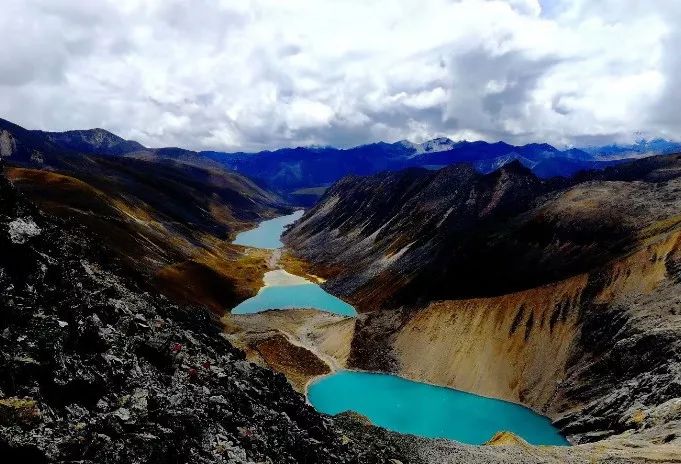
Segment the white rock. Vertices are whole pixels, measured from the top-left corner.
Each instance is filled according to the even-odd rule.
[[[29,239],[40,234],[41,230],[31,218],[19,218],[9,223],[8,230],[12,242],[18,244],[23,244]]]

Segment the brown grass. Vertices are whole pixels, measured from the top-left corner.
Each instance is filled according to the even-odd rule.
[[[270,252],[229,245],[223,237],[188,229],[186,224],[162,221],[155,210],[137,197],[108,193],[74,177],[50,171],[11,167],[6,169],[7,175],[18,187],[46,210],[58,216],[69,217],[78,216],[78,221],[97,233],[133,267],[153,277],[152,282],[157,289],[179,302],[204,306],[219,314],[257,293],[262,284],[262,276],[268,270],[267,261]],[[236,229],[247,228],[248,224],[236,222],[228,207],[216,200],[209,203],[209,211],[216,221],[225,224],[236,223]]]
[[[269,253],[263,250],[244,250],[235,246],[224,244],[208,250],[204,249],[197,252],[195,256],[184,262],[164,267],[155,275],[154,283],[157,288],[180,302],[208,307],[217,314],[221,314],[235,306],[242,301],[255,295],[262,285],[262,277],[268,268],[267,261]]]
[[[278,263],[282,266],[283,269],[292,274],[300,276],[316,282],[321,283],[331,278],[340,273],[340,269],[335,270],[331,267],[317,264],[313,264],[292,254],[288,251],[284,251]]]
[[[330,372],[330,368],[322,361],[310,351],[305,348],[290,343],[283,335],[278,334],[269,338],[256,342],[252,347],[263,359],[269,366],[279,372],[284,373],[287,377],[300,392],[304,389],[304,385],[308,382],[310,378],[326,374]]]

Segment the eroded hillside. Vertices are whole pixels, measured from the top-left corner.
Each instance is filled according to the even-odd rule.
[[[236,232],[263,220],[290,211],[278,196],[261,188],[248,178],[226,170],[166,159],[147,161],[117,156],[139,150],[139,146],[104,131],[77,131],[59,134],[31,131],[6,123],[2,127],[8,142],[3,157],[10,166],[6,170],[7,175],[20,190],[52,214],[73,219],[87,226],[87,231],[108,245],[133,268],[139,270],[161,290],[179,301],[204,305],[219,313],[254,294],[259,287],[261,274],[266,267],[267,255],[228,244]]]
[[[308,258],[309,271],[330,278],[325,285],[357,302],[364,313],[355,319],[294,313],[284,316],[270,311],[245,321],[229,316],[232,331],[252,358],[266,364],[270,361],[251,349],[251,342],[283,334],[291,345],[314,354],[332,370],[346,368],[395,373],[405,377],[521,403],[549,416],[573,443],[592,443],[607,451],[621,446],[652,450],[659,446],[666,451],[664,460],[681,460],[681,169],[681,156],[644,160],[598,174],[585,174],[573,180],[542,183],[517,166],[483,178],[464,171],[434,173],[417,171],[362,178],[348,178],[331,188],[317,207],[306,214],[284,237],[296,255]],[[443,232],[431,221],[448,217],[447,212],[462,221]],[[450,234],[468,245],[481,241],[482,248],[469,249],[448,239]],[[572,447],[573,459],[588,447]],[[468,272],[480,281],[473,287]],[[449,178],[446,188],[436,183]],[[439,195],[423,198],[428,191]]]

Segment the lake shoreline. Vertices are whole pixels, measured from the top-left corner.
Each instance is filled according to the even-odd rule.
[[[350,407],[334,413],[321,410],[310,400],[310,388],[322,382],[339,374],[360,374],[377,377],[382,380],[388,379],[409,384],[414,388],[433,387],[436,393],[453,395],[478,401],[483,400],[489,400],[491,404],[508,406],[541,422],[548,427],[554,440],[558,437],[560,443],[555,442],[546,444],[536,443],[534,445],[547,446],[572,446],[571,442],[554,428],[550,418],[539,413],[524,405],[510,401],[480,395],[444,386],[409,379],[399,375],[382,372],[368,371],[357,369],[335,369],[331,372],[311,379],[305,384],[305,397],[307,402],[317,410],[331,415],[340,414],[347,411],[351,411],[366,417],[371,421],[372,425],[396,432],[410,434],[426,438],[451,440],[475,446],[479,446],[490,440],[497,432],[508,431],[531,443],[535,439],[524,437],[525,432],[520,432],[510,427],[500,427],[492,432],[489,437],[477,443],[472,443],[450,436],[426,435],[411,431],[398,430],[397,428],[383,425],[376,422],[366,410]],[[370,390],[362,389],[365,393]]]

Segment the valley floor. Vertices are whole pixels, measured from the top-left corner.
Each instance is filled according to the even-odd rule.
[[[643,248],[592,273],[576,276],[556,283],[499,297],[436,302],[419,309],[366,312],[353,319],[314,310],[269,311],[246,316],[226,314],[222,319],[228,338],[247,353],[248,359],[284,373],[298,391],[305,393],[308,384],[317,377],[343,368],[393,373],[407,378],[524,404],[552,418],[576,446],[568,447],[535,447],[519,441],[510,446],[471,447],[444,441],[399,436],[373,427],[349,416],[336,420],[347,429],[363,435],[373,434],[377,444],[408,441],[414,452],[414,462],[681,462],[681,400],[675,389],[681,385],[681,274],[681,232],[669,232],[648,240]],[[608,327],[621,327],[619,333],[608,332]],[[642,366],[638,358],[648,359]],[[310,267],[300,263],[297,269]]]

